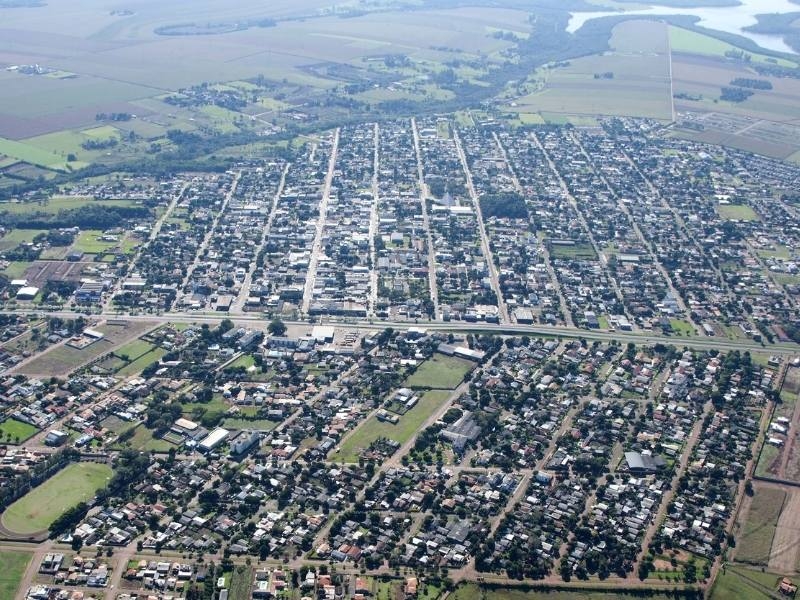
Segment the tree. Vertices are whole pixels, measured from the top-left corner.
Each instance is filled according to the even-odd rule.
[[[280,318],[274,318],[270,323],[268,327],[269,333],[275,336],[279,337],[284,336],[287,330],[287,326],[285,324]]]

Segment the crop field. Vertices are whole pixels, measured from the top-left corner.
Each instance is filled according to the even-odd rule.
[[[0,563],[3,567],[0,571],[0,598],[14,598],[20,583],[31,560],[33,555],[31,553],[23,551],[16,551],[4,550],[0,552]]]
[[[66,170],[66,159],[53,152],[49,151],[16,141],[0,137],[0,153],[28,163],[50,169],[63,171]]]
[[[609,44],[614,50],[603,55],[595,55],[572,60],[567,67],[546,71],[547,79],[543,89],[517,99],[509,110],[522,114],[529,113],[550,114],[549,120],[558,115],[620,115],[641,116],[663,119],[671,119],[671,104],[669,74],[669,56],[667,48],[667,32],[665,24],[639,21],[631,21],[616,26]],[[608,78],[603,74],[614,74]]]
[[[464,359],[436,354],[426,361],[404,382],[404,386],[416,388],[446,389],[451,390],[456,388],[463,380],[465,374],[472,370],[474,363]]]
[[[27,423],[13,419],[9,419],[0,423],[0,442],[13,443],[19,443],[23,442],[34,435],[39,431],[36,427]]]
[[[763,486],[756,486],[755,490],[745,522],[737,541],[736,561],[757,565],[767,565],[769,558],[777,523],[786,499],[786,493],[780,489]]]
[[[357,462],[360,452],[380,437],[385,437],[396,441],[402,445],[416,433],[417,433],[422,425],[450,396],[450,391],[433,390],[424,393],[417,405],[402,416],[397,424],[393,424],[379,421],[375,416],[371,417],[357,428],[350,436],[345,439],[340,448],[334,451],[328,458],[334,462],[351,463]]]
[[[709,36],[678,27],[669,25],[669,39],[672,52],[679,53],[698,54],[724,58],[726,52],[740,50],[736,46]],[[766,55],[746,51],[751,55],[751,61],[759,63],[773,63],[791,68],[797,66],[794,62],[782,59],[775,59]]]
[[[74,463],[69,465],[11,505],[2,515],[2,525],[10,531],[20,534],[30,534],[45,530],[65,511],[81,502],[88,500],[100,489],[106,485],[112,474],[112,469],[105,464],[91,463]]]

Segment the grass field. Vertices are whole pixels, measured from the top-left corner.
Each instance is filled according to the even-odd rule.
[[[58,155],[52,152],[9,139],[0,138],[0,153],[34,165],[49,169],[63,171],[67,170],[65,158]]]
[[[717,208],[718,212],[723,219],[729,220],[752,221],[760,220],[757,214],[750,206],[744,205],[719,205]]]
[[[775,590],[778,576],[767,573],[763,573],[743,568],[734,568],[727,566],[718,576],[711,591],[710,600],[767,600],[774,597],[768,592]]]
[[[147,429],[143,424],[136,427],[133,437],[124,443],[137,450],[150,452],[151,451],[165,453],[175,446],[166,440],[154,438],[152,430]]]
[[[0,212],[6,211],[13,214],[18,214],[38,212],[51,214],[55,214],[61,210],[79,208],[91,204],[96,206],[119,207],[129,207],[134,205],[134,202],[130,200],[95,200],[92,198],[74,196],[64,197],[55,196],[43,203],[36,202],[20,203],[7,203],[0,205]]]
[[[123,376],[136,375],[142,371],[151,364],[160,360],[167,352],[167,351],[161,348],[155,348],[155,349],[140,356],[117,371],[118,375]]]
[[[105,464],[91,463],[72,463],[11,505],[2,515],[2,525],[11,531],[20,534],[30,534],[45,530],[65,511],[81,502],[88,500],[100,489],[106,485],[112,474],[112,469]]]
[[[277,421],[272,421],[265,419],[257,419],[251,420],[245,419],[229,418],[224,420],[222,426],[228,429],[237,430],[241,430],[250,429],[260,431],[269,431],[275,428],[280,423]]]
[[[742,532],[737,540],[736,561],[759,565],[767,565],[777,522],[786,498],[786,493],[782,490],[757,486]]]
[[[712,37],[674,26],[669,26],[669,33],[670,45],[673,52],[677,52],[706,55],[724,58],[726,52],[740,49],[728,43]],[[780,65],[788,67],[795,67],[796,63],[782,59],[774,59],[765,55],[749,52],[752,62],[764,63],[774,61]]]
[[[573,259],[588,260],[597,260],[597,255],[590,243],[579,243],[572,246],[560,245],[553,245],[550,250],[551,258]]]
[[[680,319],[671,319],[670,322],[673,332],[680,336],[691,336],[695,335],[695,330],[694,326],[690,323],[684,320]]]
[[[464,375],[473,369],[474,363],[463,359],[436,354],[418,367],[414,373],[402,385],[414,388],[453,389],[463,382]]]
[[[123,357],[127,356],[128,360],[133,360],[153,350],[155,346],[145,340],[137,339],[117,349],[114,354],[119,357]]]
[[[386,437],[403,444],[419,431],[421,425],[451,396],[449,391],[432,390],[424,393],[417,405],[402,416],[397,424],[393,424],[379,421],[375,416],[371,417],[357,428],[330,457],[333,462],[353,463],[357,462],[360,452],[380,437]]]
[[[9,443],[19,443],[23,442],[34,435],[39,431],[36,427],[27,423],[13,419],[8,419],[0,424],[0,441],[6,441]]]
[[[46,233],[46,230],[32,229],[24,230],[18,229],[10,231],[0,238],[0,251],[12,249],[25,242],[32,242],[35,237],[42,233]],[[8,211],[12,213],[12,208],[19,205],[5,203],[0,205],[0,212]]]
[[[14,598],[29,563],[32,557],[32,553],[20,551],[0,551],[0,565],[2,565],[2,569],[0,569],[0,598],[9,599]]]

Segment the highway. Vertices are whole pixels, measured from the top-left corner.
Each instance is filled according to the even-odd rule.
[[[669,336],[652,332],[634,332],[578,329],[574,327],[538,325],[471,323],[456,321],[447,322],[437,321],[395,321],[368,319],[325,319],[325,324],[347,329],[380,330],[391,328],[402,330],[414,326],[422,327],[432,331],[460,333],[507,335],[607,341],[652,345],[658,343],[701,350],[738,351],[760,352],[783,356],[800,356],[800,344],[782,343],[766,345],[750,340],[734,340],[718,337],[685,337]],[[264,329],[271,319],[261,313],[246,314],[186,312],[128,314],[113,311],[106,311],[88,315],[95,319],[111,319],[154,322],[159,323],[190,323],[215,325],[228,318],[237,324],[252,327],[259,322]],[[1,310],[0,314],[46,315],[69,319],[75,318],[81,313],[70,311]],[[301,320],[283,320],[287,326],[308,327],[314,323]]]

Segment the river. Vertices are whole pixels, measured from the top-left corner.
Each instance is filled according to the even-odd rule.
[[[752,40],[763,48],[794,54],[798,54],[782,40],[782,36],[760,34],[744,31],[743,28],[757,23],[756,14],[800,12],[800,5],[793,4],[787,0],[740,0],[740,6],[725,7],[674,8],[661,6],[654,6],[644,9],[626,11],[578,12],[572,13],[567,28],[570,33],[577,31],[583,24],[592,19],[607,16],[632,15],[654,16],[679,14],[700,17],[698,25],[703,27],[740,35]]]

